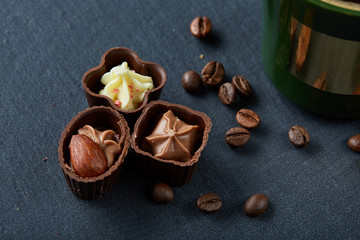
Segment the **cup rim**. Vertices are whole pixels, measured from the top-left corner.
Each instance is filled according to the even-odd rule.
[[[311,4],[320,8],[325,9],[329,11],[335,12],[339,14],[347,15],[355,17],[360,17],[360,11],[343,7],[338,6],[333,4],[328,3],[321,0],[304,0]],[[359,5],[360,7],[360,4]]]

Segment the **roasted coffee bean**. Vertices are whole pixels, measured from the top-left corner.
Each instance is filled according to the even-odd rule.
[[[252,89],[249,83],[246,78],[242,75],[240,76],[234,76],[232,79],[232,83],[236,88],[241,95],[247,97],[251,95],[252,91]]]
[[[349,148],[356,152],[360,152],[360,134],[356,134],[358,135],[355,135],[350,138],[349,137],[348,144]]]
[[[167,184],[163,182],[158,182],[160,183],[156,183],[151,190],[151,197],[154,202],[159,203],[168,203],[172,201],[174,197],[174,193],[171,187]]]
[[[188,71],[184,73],[182,77],[182,85],[185,90],[190,93],[196,93],[202,90],[203,86],[202,80],[199,74],[194,71]]]
[[[211,31],[212,27],[212,24],[210,19],[204,16],[205,17],[197,17],[192,21],[190,26],[190,30],[193,35],[198,38],[203,38],[209,35]]]
[[[197,201],[197,207],[206,213],[212,213],[217,211],[221,209],[222,207],[222,202],[219,196],[213,193],[209,193],[202,195]]]
[[[251,196],[246,202],[244,206],[244,210],[245,214],[251,217],[255,217],[260,215],[264,213],[267,209],[268,205],[268,197],[264,194],[259,193]]]
[[[233,147],[237,147],[242,146],[246,143],[247,143],[250,137],[250,133],[247,129],[240,127],[233,127],[235,128],[231,128],[226,132],[225,137],[226,143]]]
[[[218,96],[221,102],[225,105],[229,105],[233,104],[236,100],[236,95],[237,97],[236,90],[233,84],[228,82],[221,85],[219,89]]]
[[[220,85],[222,81],[225,74],[225,71],[223,65],[220,63],[215,61],[211,61],[205,65],[202,71],[202,75],[204,83],[209,86],[216,86]]]
[[[250,129],[258,127],[260,123],[260,119],[258,115],[253,111],[249,109],[243,109],[239,110],[236,116],[236,121],[242,126]]]
[[[292,144],[298,147],[302,147],[307,145],[308,144],[310,139],[309,136],[309,135],[305,128],[304,128],[300,126],[292,126],[289,131],[288,134],[288,136]]]

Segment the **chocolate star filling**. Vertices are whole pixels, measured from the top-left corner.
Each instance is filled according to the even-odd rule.
[[[168,160],[174,160],[184,162],[188,161],[192,158],[195,142],[198,135],[199,125],[190,125],[181,120],[173,114],[175,113],[170,110],[165,113],[156,125],[154,129],[150,135],[144,138],[147,145],[152,154],[156,157]]]

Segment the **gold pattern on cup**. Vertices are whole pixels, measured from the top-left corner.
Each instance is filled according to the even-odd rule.
[[[319,78],[316,79],[313,85],[313,87],[314,87],[323,91],[326,91],[326,80],[325,82],[327,74],[326,72],[322,72]]]
[[[296,69],[298,72],[301,71],[306,59],[309,47],[310,42],[311,34],[312,29],[306,26],[307,25],[302,25],[301,28],[299,36],[297,49],[296,54]]]

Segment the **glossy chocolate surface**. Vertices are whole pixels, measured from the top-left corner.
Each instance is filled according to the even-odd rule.
[[[144,144],[154,156],[164,159],[181,161],[184,162],[190,160],[192,156],[195,143],[198,134],[199,126],[187,124],[176,116],[175,117],[174,113],[170,110],[163,114],[162,118],[159,120],[154,129],[150,135],[144,138]]]

